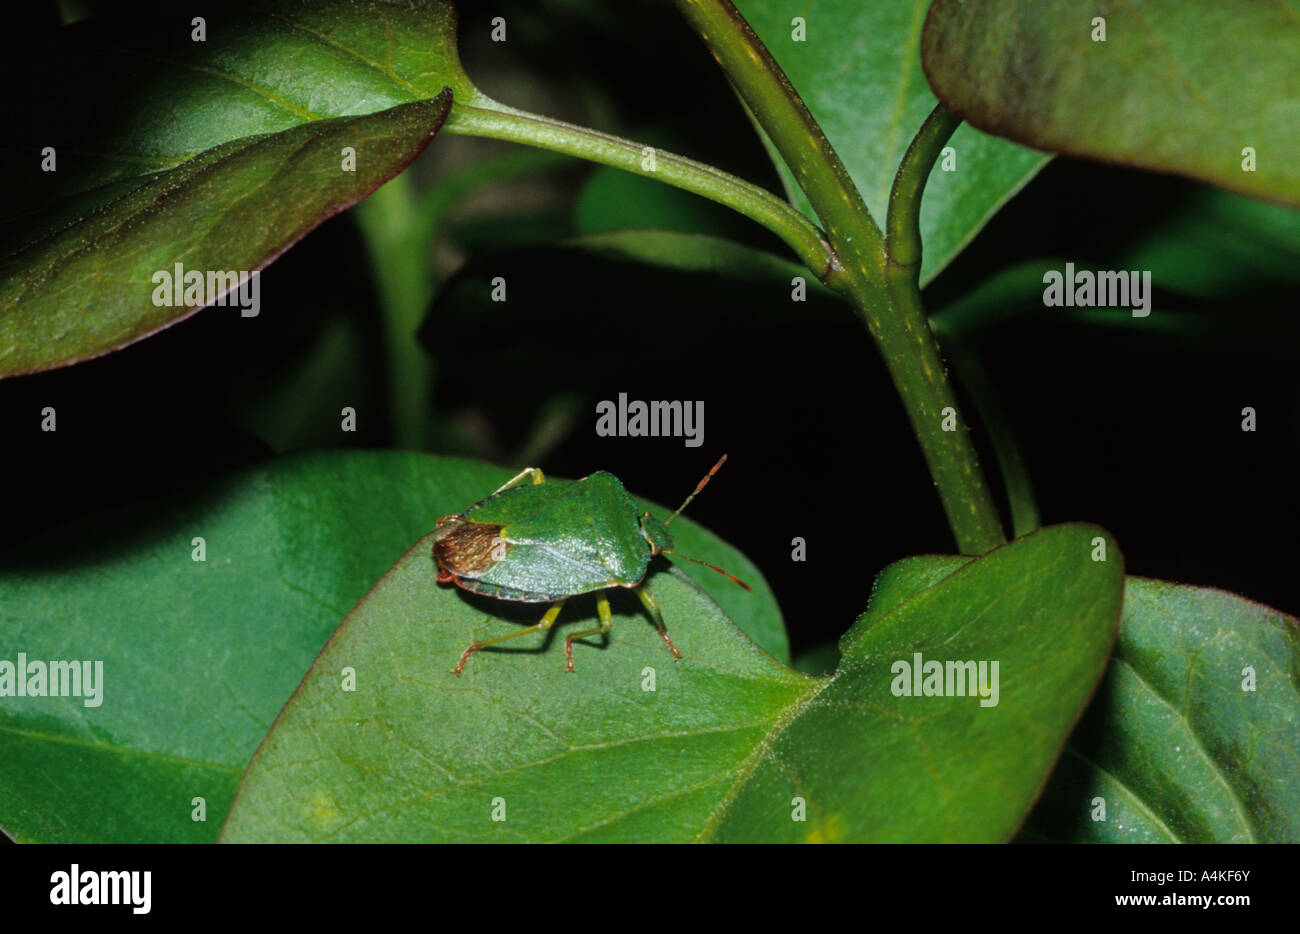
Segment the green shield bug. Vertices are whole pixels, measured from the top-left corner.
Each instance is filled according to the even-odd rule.
[[[675,659],[682,656],[670,638],[658,604],[642,585],[650,561],[656,554],[674,555],[719,571],[749,592],[749,586],[721,568],[675,552],[673,539],[667,527],[704,487],[727,459],[724,454],[676,511],[663,522],[638,509],[618,478],[601,470],[577,481],[547,481],[541,470],[529,466],[484,499],[460,513],[439,518],[432,550],[440,583],[452,583],[466,591],[503,600],[552,604],[539,623],[516,632],[483,641],[471,641],[452,673],[460,674],[471,655],[480,649],[534,632],[547,631],[554,623],[566,598],[596,591],[599,626],[568,635],[565,640],[566,670],[573,672],[573,641],[609,631],[613,617],[605,590],[620,587],[635,591]]]

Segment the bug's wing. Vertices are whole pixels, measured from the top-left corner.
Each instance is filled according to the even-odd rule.
[[[554,499],[545,510],[506,523],[501,536],[517,546],[525,544],[539,546],[563,568],[583,564],[582,578],[606,581],[603,586],[635,584],[643,578],[649,558],[649,546],[641,534],[635,505],[618,480],[608,473],[598,472],[571,485],[564,496]]]
[[[601,563],[572,556],[547,544],[529,543],[512,543],[508,552],[508,558],[497,563],[479,576],[479,580],[506,590],[548,595],[553,599],[590,592],[619,584]]]
[[[573,497],[576,483],[572,481],[548,481],[541,484],[532,484],[514,487],[490,496],[471,507],[462,514],[460,518],[477,523],[508,525],[517,522],[530,522],[545,514],[558,503]]]

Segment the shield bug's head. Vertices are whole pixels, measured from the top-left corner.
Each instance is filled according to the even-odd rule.
[[[674,543],[665,523],[657,519],[647,511],[640,516],[639,521],[642,536],[650,545],[653,554],[672,551]]]
[[[724,454],[705,476],[678,509],[673,512],[666,521],[660,522],[647,512],[640,517],[641,533],[651,546],[653,554],[663,554],[681,558],[704,566],[723,574],[748,592],[752,592],[751,588],[738,578],[721,568],[698,559],[683,555],[673,550],[674,543],[667,527],[686,507],[705,486],[726,460],[728,456]]]

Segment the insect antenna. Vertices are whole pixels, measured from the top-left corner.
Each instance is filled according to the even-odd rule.
[[[697,485],[695,489],[686,499],[678,509],[672,513],[664,523],[665,526],[673,521],[690,503],[702,490],[727,459],[727,455],[725,453],[720,459],[708,472]]]
[[[695,489],[686,499],[678,509],[672,513],[664,523],[665,526],[678,516],[702,490],[727,459],[727,455],[725,453],[719,460],[698,483]],[[738,578],[720,567],[701,560],[672,551],[662,551],[663,554],[681,558],[706,567],[724,575],[747,591],[752,593],[752,589]]]
[[[701,560],[684,555],[674,551],[663,551],[662,554],[669,555],[687,560],[706,567],[718,572],[725,576],[748,592],[752,593],[752,588],[737,577],[733,575],[729,572],[717,566]]]

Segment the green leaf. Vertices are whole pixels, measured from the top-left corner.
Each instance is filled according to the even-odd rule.
[[[1300,1],[1192,4],[1180,0],[1128,0],[1124,3],[1102,2],[1084,11],[1075,0],[1048,0],[1027,4],[1011,0],[991,0],[980,4],[935,0],[921,43],[926,75],[942,102],[981,129],[1041,149],[1186,175],[1260,198],[1300,206],[1300,168],[1293,156],[1300,148],[1300,85],[1295,80],[1295,62],[1300,52]],[[1255,150],[1255,170],[1243,171],[1244,147]],[[1105,18],[1105,41],[1094,41],[1096,16]]]
[[[1021,835],[1027,841],[1082,842],[1300,842],[1300,771],[1294,738],[1300,731],[1300,620],[1222,590],[1127,577],[1120,628],[1110,668]],[[897,562],[879,576],[871,608],[878,613],[917,594],[969,563],[968,558],[926,555]],[[1256,691],[1242,690],[1247,665],[1255,670]],[[1098,796],[1106,801],[1106,820],[1092,820]]]
[[[458,511],[497,487],[511,472],[479,463],[412,453],[317,453],[280,459],[202,491],[143,505],[63,530],[0,560],[0,661],[93,659],[104,662],[101,706],[86,708],[78,698],[0,696],[0,827],[22,842],[211,842],[250,755],[337,622],[402,552],[445,514]],[[736,612],[757,621],[756,635],[780,650],[785,638],[776,604],[757,570],[732,549],[682,516],[672,527],[684,549],[743,573],[757,593],[747,595],[722,578],[709,582]],[[206,799],[207,823],[191,820],[194,797]],[[205,538],[206,562],[192,561],[193,537]]]
[[[1271,290],[1288,294],[1300,286],[1300,211],[1265,203],[1213,188],[1197,186],[1181,209],[1163,221],[1147,236],[1141,237],[1111,268],[1150,270],[1154,284],[1195,296],[1232,302],[1239,307],[1242,295],[1266,294]]]
[[[1120,635],[1110,670],[1025,830],[1026,839],[1071,842],[1300,842],[1300,689],[1300,620],[1224,591],[1129,577]],[[1096,797],[1105,799],[1105,821],[1093,820]],[[1247,691],[1248,669],[1253,669],[1254,688]]]
[[[154,272],[174,270],[260,270],[319,223],[362,198],[410,164],[448,116],[452,87],[459,101],[479,99],[456,60],[452,7],[438,0],[362,5],[341,1],[280,0],[241,14],[207,14],[207,41],[191,41],[188,17],[104,26],[93,22],[65,29],[55,44],[10,61],[5,76],[41,92],[9,96],[0,108],[15,137],[0,155],[5,198],[0,243],[0,377],[71,364],[118,348],[192,314],[203,303],[190,300],[156,306]],[[41,171],[44,147],[54,148],[58,171]],[[356,150],[356,171],[342,170],[344,146]]]
[[[781,0],[738,0],[737,6],[783,68],[842,159],[877,223],[883,227],[894,174],[912,138],[937,103],[920,68],[920,35],[929,0],[806,0],[792,3]],[[999,208],[1045,165],[1048,157],[962,126],[948,143],[955,151],[956,171],[943,171],[942,158],[932,173],[922,203],[920,222],[924,251],[920,283],[926,284],[962,250]],[[813,211],[783,163],[774,154],[792,203],[811,216]],[[806,41],[795,41],[792,19],[798,15],[806,21]]]
[[[371,841],[1001,840],[1017,828],[1104,668],[1118,617],[1122,574],[1116,552],[1108,563],[1090,560],[1094,527],[1075,525],[1046,529],[992,552],[890,610],[865,614],[840,643],[845,661],[833,678],[809,678],[785,668],[750,643],[706,596],[674,570],[647,580],[684,658],[675,663],[634,601],[620,601],[607,646],[577,645],[575,673],[565,673],[560,636],[592,622],[592,609],[571,600],[561,618],[569,623],[512,651],[477,653],[460,677],[449,672],[470,640],[510,632],[497,608],[434,584],[427,537],[412,548],[354,609],[332,638],[252,760],[222,834],[225,841]],[[891,691],[892,663],[918,650],[936,659],[999,660],[1000,704],[984,708],[976,697],[896,697]],[[340,673],[348,666],[357,673],[356,691],[340,690]],[[807,821],[791,820],[795,797],[806,800]],[[530,624],[541,614],[511,617]]]
[[[202,288],[193,296],[183,295],[182,273],[209,277],[212,270],[247,272],[258,270],[328,217],[349,206],[405,167],[426,145],[449,111],[449,93],[432,101],[413,103],[371,117],[328,120],[265,137],[241,140],[210,150],[170,171],[157,174],[111,206],[50,239],[32,242],[0,264],[0,377],[28,373],[77,362],[114,350],[189,316],[205,305]],[[348,145],[363,155],[364,170],[346,174],[338,170],[339,151]],[[254,317],[261,312],[259,288],[242,307]],[[206,296],[210,300],[230,289],[229,305],[235,304],[234,278]],[[160,271],[172,278],[159,303],[155,275]]]

